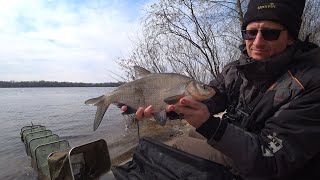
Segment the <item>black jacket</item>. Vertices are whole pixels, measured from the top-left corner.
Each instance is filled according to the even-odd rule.
[[[235,169],[239,172],[244,179],[320,179],[320,49],[313,44],[298,41],[280,55],[271,58],[263,62],[259,61],[253,61],[244,53],[238,61],[231,63],[225,67],[220,75],[210,84],[220,92],[206,103],[212,114],[227,110],[222,119],[212,117],[196,130],[208,139],[208,143],[228,156],[233,160]]]

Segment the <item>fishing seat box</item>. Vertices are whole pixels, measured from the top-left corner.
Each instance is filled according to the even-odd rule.
[[[219,164],[193,155],[177,149],[149,138],[142,138],[136,148],[133,154],[132,160],[124,164],[112,166],[111,169],[114,175],[117,180],[169,180],[173,179],[196,180],[232,180],[241,179],[240,177],[236,177],[227,169],[223,166]]]

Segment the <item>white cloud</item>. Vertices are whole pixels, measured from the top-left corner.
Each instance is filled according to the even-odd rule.
[[[5,1],[0,8],[0,80],[50,80],[63,81],[86,82],[104,82],[115,81],[109,77],[108,69],[120,74],[121,73],[115,62],[116,58],[127,52],[131,47],[131,43],[129,39],[130,34],[135,34],[138,28],[140,12],[139,5],[135,5],[125,1],[102,1],[95,0],[87,1],[46,1],[42,0],[24,1]],[[143,3],[139,4],[143,7]]]

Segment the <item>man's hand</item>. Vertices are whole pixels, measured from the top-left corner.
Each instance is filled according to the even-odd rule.
[[[138,108],[135,114],[135,118],[138,120],[142,120],[144,118],[150,118],[152,117],[153,107],[152,105],[148,106],[147,108],[141,107]],[[128,108],[128,107],[124,105],[124,106],[121,107],[122,111],[125,112]]]
[[[186,98],[182,98],[177,104],[173,105],[169,105],[165,108],[167,112],[174,111],[178,114],[182,116],[188,123],[196,128],[198,128],[205,122],[209,119],[210,115],[209,111],[206,105],[201,102]],[[152,105],[151,105],[146,108],[140,106],[135,114],[135,116],[137,120],[141,120],[144,118],[151,118],[153,110],[154,110]],[[121,108],[124,112],[126,111],[128,107],[126,106],[122,106]]]
[[[201,102],[196,101],[191,99],[185,98],[181,98],[178,104],[172,105],[167,106],[166,111],[174,111],[179,114],[182,115],[183,115],[183,117],[188,123],[196,128],[198,128],[205,122],[209,119],[210,115],[209,111],[206,105]]]

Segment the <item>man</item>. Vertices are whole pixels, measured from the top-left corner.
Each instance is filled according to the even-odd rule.
[[[245,47],[239,60],[232,62],[225,67],[217,79],[213,80],[210,85],[216,88],[218,93],[207,102],[203,103],[184,98],[177,104],[168,106],[167,111],[173,111],[179,114],[183,114],[188,123],[192,125],[202,136],[194,134],[186,139],[177,142],[175,146],[188,152],[220,163],[236,171],[245,179],[320,179],[320,119],[320,48],[311,43],[299,41],[298,37],[305,0],[251,0],[242,25],[242,34],[245,41]],[[152,106],[145,108],[140,107],[136,113],[136,119],[152,116]],[[226,111],[222,118],[212,116],[222,111]]]

